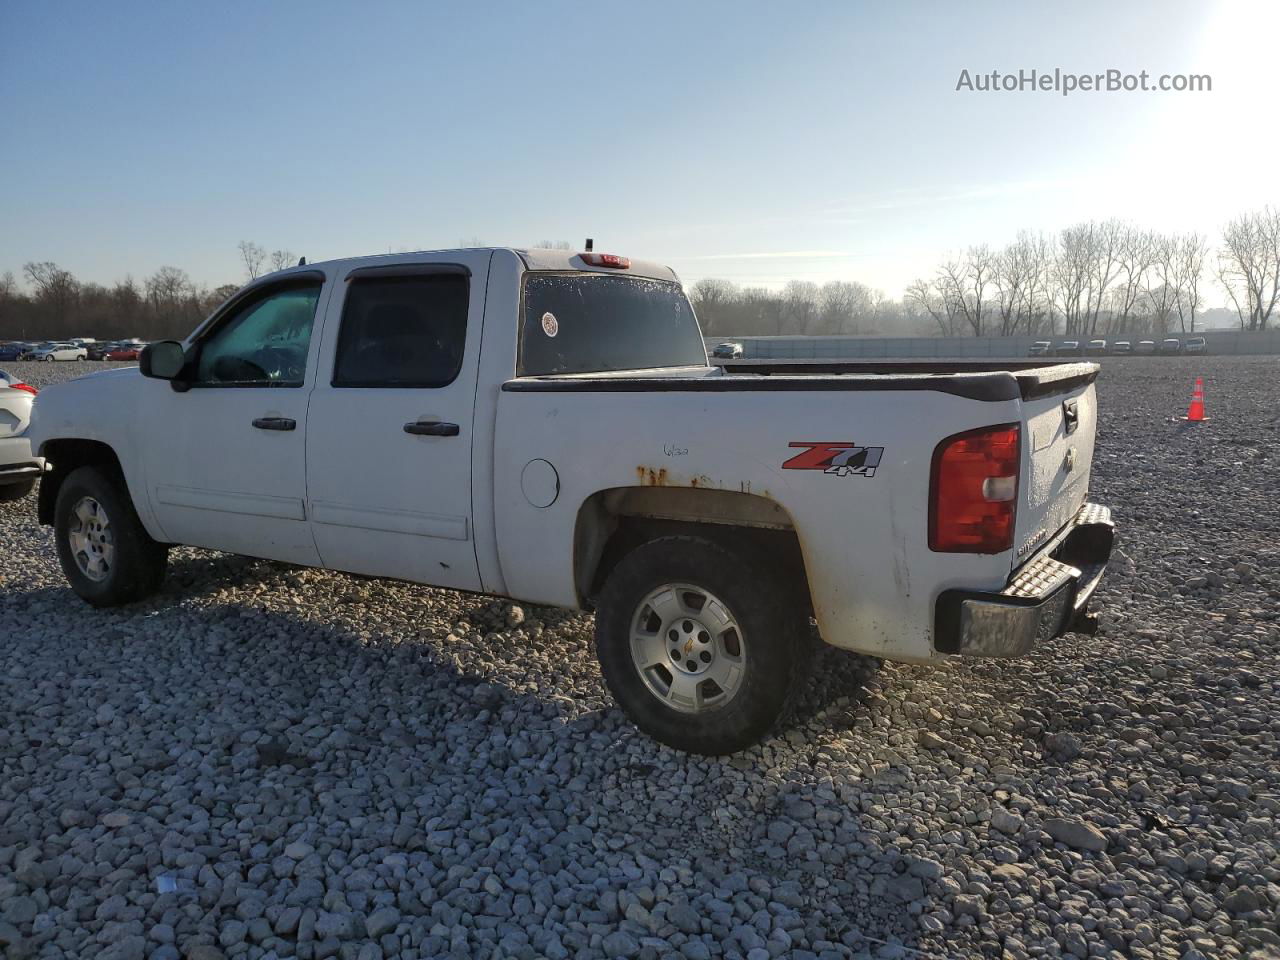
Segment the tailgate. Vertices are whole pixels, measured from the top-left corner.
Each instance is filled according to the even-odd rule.
[[[1028,391],[1022,402],[1024,416],[1023,473],[1016,525],[1014,567],[1018,566],[1066,525],[1086,501],[1095,441],[1097,413],[1095,388],[1091,377],[1083,380],[1079,378],[1063,378],[1058,386],[1045,385],[1041,389]]]

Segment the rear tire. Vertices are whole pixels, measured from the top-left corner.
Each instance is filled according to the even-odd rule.
[[[612,695],[635,725],[658,741],[680,750],[707,755],[730,754],[756,743],[782,718],[805,677],[810,645],[804,641],[808,615],[798,609],[795,590],[777,576],[759,556],[733,550],[703,537],[673,536],[647,542],[624,557],[610,575],[597,602],[596,644],[603,675]]]
[[[36,481],[33,479],[11,483],[0,485],[0,502],[10,502],[20,500],[29,494],[34,488]]]
[[[114,606],[139,600],[158,590],[166,569],[168,548],[151,539],[139,519],[122,481],[100,467],[82,467],[73,471],[61,484],[55,507],[55,537],[60,564],[73,590],[89,604],[101,607]]]

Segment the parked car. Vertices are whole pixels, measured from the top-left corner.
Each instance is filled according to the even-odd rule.
[[[744,349],[742,344],[738,342],[722,342],[715,347],[713,351],[713,357],[724,359],[735,359],[742,358],[744,354]]]
[[[86,345],[87,359],[91,361],[101,361],[106,359],[107,353],[118,345],[117,342],[109,341],[99,341]]]
[[[85,347],[72,344],[68,342],[51,342],[42,344],[28,353],[27,359],[50,362],[55,361],[83,361],[87,359],[87,351]]]
[[[1107,341],[1104,339],[1093,339],[1089,341],[1085,350],[1086,355],[1093,356],[1105,356],[1107,353]]]
[[[1034,357],[1039,356],[1045,356],[1050,355],[1052,344],[1050,341],[1035,341],[1028,350],[1028,356]]]
[[[1198,355],[1204,355],[1208,353],[1207,346],[1207,340],[1203,337],[1190,337],[1183,343],[1183,351],[1185,354]]]
[[[718,755],[751,745],[772,726],[802,674],[812,615],[827,643],[888,658],[939,662],[953,655],[1017,657],[1048,637],[1088,622],[1086,607],[1112,549],[1109,510],[1087,502],[1096,424],[1095,363],[1066,367],[963,361],[919,361],[905,377],[872,360],[812,367],[778,360],[731,374],[709,363],[696,318],[673,270],[613,255],[552,250],[472,249],[382,256],[301,266],[260,278],[233,296],[187,339],[148,345],[137,368],[71,380],[42,390],[30,436],[53,467],[41,484],[37,516],[53,528],[61,566],[76,593],[98,607],[133,601],[159,588],[171,543],[596,611],[595,649],[612,696],[645,732],[680,749]]]
[[[106,355],[106,359],[112,361],[134,361],[138,360],[142,346],[134,343],[124,343],[115,345]]]
[[[1054,356],[1081,356],[1083,351],[1078,340],[1067,340],[1059,343],[1054,349]]]
[[[1131,355],[1133,352],[1133,346],[1130,340],[1118,340],[1111,343],[1109,351],[1111,355]]]
[[[1143,355],[1154,355],[1157,351],[1156,343],[1151,340],[1141,340],[1135,346],[1134,354]]]
[[[34,486],[43,469],[42,461],[32,455],[30,441],[26,434],[30,421],[33,401],[37,393],[36,388],[26,384],[16,376],[0,369],[0,502],[9,502],[26,496]]]
[[[1177,338],[1166,338],[1161,341],[1159,345],[1159,353],[1162,355],[1176,355],[1180,353],[1182,346],[1181,341]]]
[[[16,341],[0,344],[0,361],[12,361],[20,359],[34,348],[34,345],[26,342]]]

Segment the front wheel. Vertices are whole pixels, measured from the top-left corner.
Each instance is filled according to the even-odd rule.
[[[779,720],[805,675],[807,616],[796,608],[795,594],[759,558],[724,547],[708,538],[664,537],[642,545],[623,558],[611,574],[598,601],[596,620],[597,652],[605,680],[616,701],[639,728],[661,742],[680,750],[711,755],[729,754],[758,742]]]
[[[43,358],[45,362],[51,362],[55,361],[55,357],[51,354],[47,355]]]
[[[115,606],[144,598],[157,590],[162,582],[167,562],[168,548],[151,539],[139,520],[122,482],[98,467],[82,467],[73,471],[63,482],[58,492],[55,509],[55,535],[60,564],[72,588],[82,599],[95,606]]]

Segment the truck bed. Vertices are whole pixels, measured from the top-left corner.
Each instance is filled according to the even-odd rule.
[[[1040,359],[921,360],[917,359],[834,360],[818,359],[775,359],[714,361],[728,374],[829,376],[900,377],[907,376],[954,377],[971,385],[981,382],[999,393],[996,383],[1011,375],[1017,386],[1017,395],[1025,400],[1067,390],[1092,382],[1101,368],[1095,363],[1068,360],[1057,362]]]

